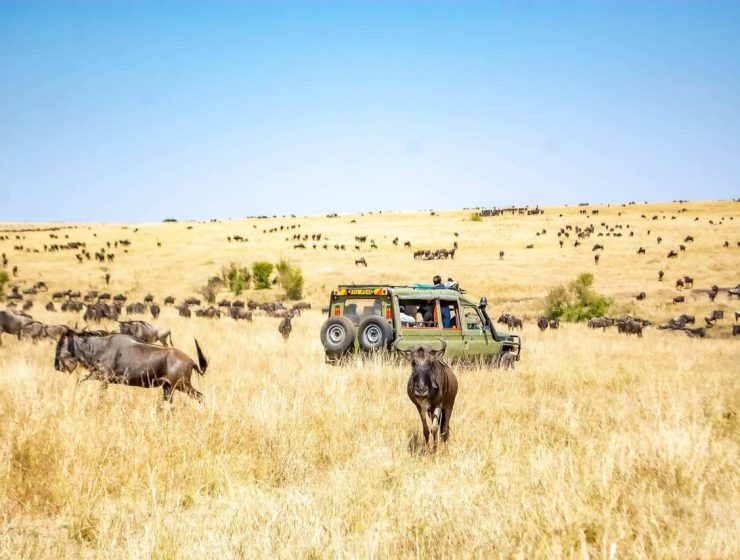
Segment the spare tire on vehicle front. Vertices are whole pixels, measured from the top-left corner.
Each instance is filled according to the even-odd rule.
[[[322,326],[320,333],[320,340],[327,351],[338,354],[346,352],[353,344],[355,336],[353,323],[347,317],[339,316],[329,318]]]
[[[361,321],[358,330],[358,341],[360,346],[364,351],[373,352],[387,348],[392,338],[393,334],[392,329],[388,321],[381,317],[376,315],[372,315]]]

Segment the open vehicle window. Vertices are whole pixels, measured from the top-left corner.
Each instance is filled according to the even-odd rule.
[[[410,299],[403,299],[399,298],[400,321],[402,328],[439,328],[439,314],[436,300]]]
[[[484,330],[484,323],[482,318],[476,307],[470,306],[463,306],[463,319],[466,329],[471,330]]]
[[[378,298],[356,298],[345,300],[344,305],[343,315],[352,321],[354,325],[359,325],[360,322],[367,317],[373,315],[382,316],[382,301]]]

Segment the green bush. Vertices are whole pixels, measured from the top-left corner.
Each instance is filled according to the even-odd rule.
[[[243,290],[248,289],[250,285],[252,277],[247,267],[238,267],[235,263],[231,263],[229,267],[222,269],[222,278],[227,287],[233,294],[237,296],[241,294]]]
[[[591,273],[582,273],[573,281],[566,285],[557,286],[551,289],[545,299],[545,309],[544,314],[550,319],[561,319],[567,322],[579,322],[595,317],[605,316],[612,302],[612,300],[596,293],[592,289],[594,278]]]
[[[268,289],[271,287],[270,276],[274,267],[272,263],[266,262],[254,262],[252,268],[254,280],[254,285],[255,289]]]
[[[481,222],[482,220],[482,216],[480,213],[476,212],[470,215],[470,221],[475,222]]]
[[[292,300],[300,300],[303,296],[303,284],[304,280],[300,268],[292,266],[289,262],[281,259],[276,268],[278,272],[278,282],[285,291],[287,297]]]
[[[6,284],[9,282],[9,277],[6,271],[0,271],[0,300],[4,300],[4,292]]]
[[[177,219],[173,218],[166,218],[162,221],[165,223],[177,223]]]

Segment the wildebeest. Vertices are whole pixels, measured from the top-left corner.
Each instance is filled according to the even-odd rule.
[[[636,334],[640,337],[642,337],[643,323],[633,319],[629,317],[626,321],[617,321],[618,332],[628,334]]]
[[[718,293],[719,289],[717,285],[713,285],[709,291],[708,289],[708,293],[709,299],[712,303],[715,299]]]
[[[286,316],[279,325],[278,330],[285,340],[287,340],[292,330],[291,320],[291,316]]]
[[[56,312],[56,309],[54,305],[53,301],[49,301],[46,305],[45,308],[47,311],[52,312]]]
[[[600,255],[596,254],[595,256],[594,254],[594,261],[598,266]]]
[[[685,287],[693,287],[693,285],[694,281],[692,277],[686,276],[685,277],[684,275],[683,280]]]
[[[512,329],[515,328],[521,329],[523,326],[523,321],[512,314],[504,313],[498,318],[497,323],[508,325],[506,326]]]
[[[673,304],[684,303],[685,301],[685,297],[683,296],[677,296],[673,298],[672,302]]]
[[[677,258],[678,254],[673,250],[672,250],[667,254],[667,258]]]
[[[678,279],[676,282],[675,288],[678,289],[683,289],[684,287],[684,283],[683,279]]]
[[[641,301],[646,299],[646,294],[645,292],[641,292],[636,296],[635,296],[638,301]]]
[[[448,441],[450,422],[458,387],[457,378],[447,363],[442,360],[446,347],[446,342],[440,338],[443,345],[439,351],[422,347],[401,351],[396,348],[399,354],[411,361],[412,371],[407,384],[407,395],[417,409],[421,420],[425,442],[429,443],[429,435],[431,431],[435,448],[437,443],[437,435],[440,431],[442,441]],[[427,422],[431,422],[431,429]]]
[[[549,328],[554,330],[559,329],[560,323],[560,319],[553,319],[549,321]]]
[[[78,379],[78,383],[91,378],[101,380],[104,389],[110,383],[144,387],[154,387],[163,386],[164,400],[171,402],[173,389],[177,389],[198,400],[202,400],[202,394],[191,385],[191,377],[193,369],[203,376],[206,372],[208,363],[197,341],[195,343],[198,360],[197,364],[183,352],[174,348],[164,348],[140,342],[129,335],[119,334],[104,334],[70,330],[59,338],[56,349],[54,366],[56,370],[72,372],[79,364],[87,369],[88,373]]]
[[[121,321],[119,324],[119,329],[122,334],[126,334],[132,336],[138,340],[145,343],[152,344],[159,341],[163,346],[168,347],[167,341],[169,338],[169,344],[173,345],[170,329],[153,325],[144,321]]]
[[[142,314],[146,312],[146,307],[143,303],[137,302],[132,303],[126,306],[126,314]]]
[[[178,306],[177,305],[178,312],[180,316],[186,318],[190,318],[191,316],[191,311],[187,305],[186,304],[182,304]]]
[[[542,331],[546,330],[548,328],[549,322],[548,318],[544,316],[542,316],[538,318],[537,323],[538,328]]]
[[[504,251],[500,251],[499,254],[499,259],[502,260],[503,260],[504,256]]]
[[[660,270],[658,274],[658,277],[659,281],[662,281],[664,276],[664,271]]]
[[[245,320],[252,323],[252,313],[242,308],[236,307],[231,307],[229,310],[229,314],[232,319],[237,320]]]
[[[175,301],[175,298],[172,296],[168,296],[164,298],[164,304],[167,305],[174,305]]]
[[[18,336],[17,337],[20,341],[22,331],[24,327],[33,321],[31,318],[8,311],[0,311],[0,345],[2,345],[2,334],[5,333]]]
[[[735,324],[734,326],[733,324],[732,334],[733,336],[737,336],[740,335],[740,325]]]
[[[589,319],[587,326],[594,329],[601,328],[605,331],[607,327],[614,326],[614,320],[610,318],[604,317],[596,317]]]
[[[355,266],[362,265],[366,267],[367,267],[367,263],[364,257],[355,260]]]
[[[159,315],[161,310],[158,304],[152,303],[149,309],[152,316],[155,320]]]

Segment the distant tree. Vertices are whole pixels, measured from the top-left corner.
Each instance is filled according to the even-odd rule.
[[[252,271],[254,280],[254,285],[255,289],[268,289],[271,287],[270,276],[274,267],[272,263],[268,262],[255,262],[252,267]]]
[[[241,295],[242,291],[249,288],[252,277],[247,267],[240,267],[235,263],[231,263],[229,267],[222,269],[222,278],[228,289],[235,295]]]
[[[560,285],[552,288],[546,297],[544,314],[551,319],[560,319],[570,322],[577,322],[586,320],[590,318],[604,316],[612,303],[612,300],[593,291],[592,287],[595,277],[589,273],[581,273],[577,278],[566,285]]]
[[[163,221],[163,222],[168,223],[176,223],[177,221],[177,219],[173,218],[165,218]]]
[[[287,261],[283,259],[276,266],[278,273],[277,281],[285,291],[287,297],[292,300],[300,300],[303,296],[303,285],[304,281],[301,269],[292,265]]]
[[[482,220],[482,216],[479,212],[475,212],[471,214],[470,215],[470,221],[475,222],[481,222]]]

